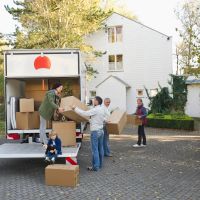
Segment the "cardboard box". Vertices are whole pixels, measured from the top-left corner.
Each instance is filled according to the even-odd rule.
[[[116,110],[114,110],[111,115],[110,115],[108,119],[109,123],[106,124],[106,127],[109,134],[120,134],[125,126],[127,122],[127,116],[126,112],[122,111],[118,109]]]
[[[61,98],[61,103],[60,107],[64,108],[65,109],[64,113],[61,114],[65,115],[68,118],[79,123],[81,122],[85,122],[89,120],[89,117],[86,117],[78,114],[70,107],[75,106],[81,109],[86,111],[87,109],[88,111],[88,107],[78,99],[77,98],[73,96],[70,96],[68,97]]]
[[[28,91],[35,91],[39,90],[46,91],[48,90],[48,81],[46,80],[40,80],[36,79],[38,80],[34,79],[36,80],[26,80],[25,86],[25,90]]]
[[[142,123],[141,119],[139,119],[136,115],[130,114],[128,115],[127,116],[127,124],[137,125],[141,125]]]
[[[47,91],[39,90],[36,90],[32,91],[25,91],[25,97],[28,98],[33,98],[34,100],[34,101],[38,102],[42,102],[43,101]]]
[[[32,98],[28,99],[24,98],[21,98],[19,101],[20,107],[19,105],[20,109],[19,108],[20,112],[34,112],[34,99]]]
[[[34,129],[38,129],[40,125],[39,114],[38,112],[30,112],[32,113],[25,112],[27,113],[23,112],[16,112],[16,123],[17,129],[23,130]]]
[[[57,131],[58,136],[61,140],[62,142],[62,146],[75,146],[76,144],[76,123],[72,121],[68,121],[64,122],[53,121],[52,124],[52,128],[56,133]]]
[[[79,182],[79,166],[77,165],[56,164],[55,164],[53,165],[48,165],[45,169],[45,181],[46,185],[57,186],[76,187]]]

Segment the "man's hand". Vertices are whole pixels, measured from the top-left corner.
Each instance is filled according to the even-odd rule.
[[[74,105],[69,107],[73,110],[75,110],[76,106]]]
[[[65,112],[64,111],[64,108],[58,108],[58,112],[61,113]]]

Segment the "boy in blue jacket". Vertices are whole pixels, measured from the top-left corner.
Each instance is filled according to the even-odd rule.
[[[56,132],[55,131],[51,131],[49,134],[49,142],[48,140],[47,148],[45,154],[46,155],[45,158],[45,162],[49,162],[53,164],[54,164],[57,157],[57,156],[62,154],[61,147],[61,141],[58,137]]]

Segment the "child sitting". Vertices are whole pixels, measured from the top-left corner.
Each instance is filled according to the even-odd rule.
[[[46,150],[45,155],[46,155],[45,158],[45,162],[50,162],[54,164],[57,157],[57,155],[61,155],[62,154],[61,147],[61,141],[58,137],[56,132],[55,131],[51,131],[49,134],[49,139]]]

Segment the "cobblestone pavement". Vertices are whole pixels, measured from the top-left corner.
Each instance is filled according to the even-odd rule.
[[[111,148],[114,156],[111,158],[105,158],[103,169],[98,172],[88,172],[86,168],[90,163],[90,147],[88,137],[85,136],[79,155],[80,173],[80,183],[78,187],[72,188],[46,186],[44,182],[44,173],[45,165],[42,159],[0,159],[0,200],[67,200],[91,200],[150,200],[158,199],[167,200],[200,200],[200,132],[194,132],[180,131],[146,128],[148,144],[147,148],[131,148],[136,141],[137,137],[136,132],[136,127],[127,126],[122,135],[118,136],[111,136]],[[65,161],[59,160],[60,164]]]

